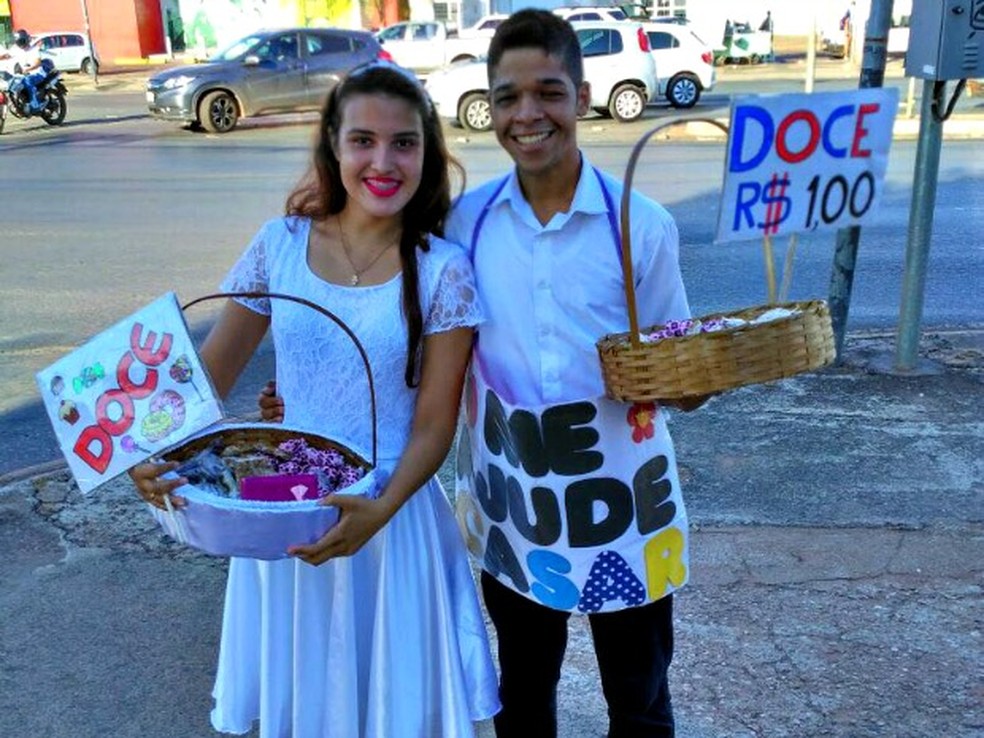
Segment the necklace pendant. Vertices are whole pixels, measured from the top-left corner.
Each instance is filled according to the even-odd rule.
[[[358,274],[353,274],[350,279],[350,285],[352,286],[356,286],[358,285],[360,281],[359,276]]]

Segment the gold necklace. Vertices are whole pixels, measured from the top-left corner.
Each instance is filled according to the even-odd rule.
[[[372,259],[368,264],[361,269],[356,267],[351,257],[350,249],[341,226],[340,217],[336,215],[336,222],[344,254],[353,272],[349,280],[350,286],[356,286],[360,284],[361,279],[361,275],[368,271],[389,249],[397,243],[399,237],[382,248]]]

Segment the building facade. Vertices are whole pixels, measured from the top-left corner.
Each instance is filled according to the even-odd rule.
[[[377,28],[410,16],[410,0],[84,0],[89,16],[89,29],[96,54],[103,66],[124,65],[157,56],[181,53],[202,56],[260,28],[292,26],[332,26],[348,28]],[[8,43],[12,30],[22,28],[33,34],[60,31],[85,32],[84,4],[78,0],[0,0],[0,42]]]

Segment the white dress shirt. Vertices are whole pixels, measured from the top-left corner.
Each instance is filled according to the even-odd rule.
[[[583,154],[581,174],[570,209],[542,226],[524,197],[515,170],[494,198],[501,177],[470,191],[455,203],[446,228],[446,237],[472,251],[475,226],[484,207],[491,200],[473,256],[478,291],[489,320],[480,327],[476,353],[489,382],[507,402],[529,406],[557,404],[604,395],[604,386],[595,344],[603,335],[629,330],[621,260],[611,227],[603,189],[593,168]],[[678,263],[678,228],[665,208],[634,191],[630,199],[630,226],[633,273],[640,328],[691,316]],[[618,224],[623,185],[617,179],[601,173]]]

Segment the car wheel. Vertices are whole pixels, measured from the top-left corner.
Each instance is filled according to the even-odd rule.
[[[487,95],[482,93],[472,93],[465,96],[459,106],[458,118],[463,127],[469,130],[479,132],[491,130],[492,125],[490,107]]]
[[[205,95],[199,106],[198,114],[202,127],[207,131],[213,133],[226,133],[235,127],[239,118],[239,113],[236,101],[229,93],[222,91],[215,91]]]
[[[678,108],[691,108],[698,102],[701,92],[701,86],[698,79],[688,74],[678,74],[671,79],[667,87],[666,94],[668,100],[673,107]]]
[[[98,71],[98,62],[87,56],[81,63],[80,72],[86,75],[92,75]]]
[[[615,89],[611,96],[608,109],[613,118],[620,122],[628,122],[638,119],[645,110],[646,102],[643,92],[633,84],[622,84]]]

